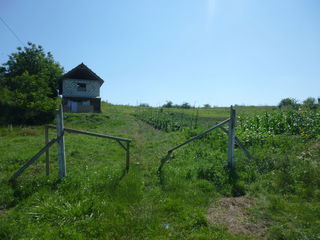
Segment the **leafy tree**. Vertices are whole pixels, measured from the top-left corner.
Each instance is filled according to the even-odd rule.
[[[151,106],[147,103],[140,103],[139,106],[142,107],[149,107]]]
[[[51,53],[45,53],[43,47],[28,42],[28,46],[23,48],[18,47],[18,52],[10,54],[8,61],[0,68],[0,85],[2,90],[0,92],[0,110],[3,114],[1,121],[3,122],[33,124],[38,124],[50,121],[54,116],[54,109],[58,106],[59,102],[56,89],[58,84],[58,79],[62,76],[63,70],[59,63],[55,62]]]
[[[203,107],[206,108],[211,108],[211,105],[209,104],[204,104]]]
[[[161,107],[168,108],[172,108],[174,106],[172,101],[168,101]]]
[[[317,107],[316,103],[316,99],[312,97],[310,97],[306,99],[303,101],[303,107],[307,109],[316,109]]]
[[[191,107],[191,105],[189,103],[185,102],[183,104],[182,103],[180,107],[186,109],[190,109]]]
[[[279,108],[291,108],[296,109],[298,106],[297,100],[296,100],[293,98],[284,98],[286,99],[282,99],[279,104],[279,106],[278,104]]]

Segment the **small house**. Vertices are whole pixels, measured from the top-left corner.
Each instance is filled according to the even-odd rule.
[[[101,112],[101,107],[100,88],[105,81],[102,79],[84,64],[82,63],[65,74],[60,78],[59,85],[59,91],[62,96],[62,100],[63,108],[65,112]]]

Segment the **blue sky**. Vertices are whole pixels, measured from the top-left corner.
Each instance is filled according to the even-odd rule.
[[[227,106],[233,104],[258,105],[276,105],[282,98],[291,97],[302,100],[310,96],[320,98],[320,1],[316,0],[136,0],[107,0],[103,1],[39,0],[20,1],[16,0],[0,0],[0,15],[16,33],[23,42],[30,41],[43,46],[45,50],[53,53],[54,57],[67,71],[83,62],[106,81],[101,91],[101,98],[115,104],[135,104],[146,103],[155,106],[162,105],[168,100],[178,103],[187,102],[197,106],[207,103],[217,106]],[[0,21],[0,63],[4,63],[20,43]]]

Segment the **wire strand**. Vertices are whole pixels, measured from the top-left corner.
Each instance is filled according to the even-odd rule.
[[[23,43],[23,42],[13,30],[4,20],[0,15],[0,19],[3,23],[13,35],[22,45],[25,45],[25,43]]]

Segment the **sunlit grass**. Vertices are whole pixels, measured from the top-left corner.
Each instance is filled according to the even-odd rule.
[[[78,129],[134,139],[131,145],[131,162],[129,174],[123,175],[125,160],[125,153],[118,143],[100,138],[68,133],[65,136],[67,167],[67,177],[61,182],[57,181],[58,177],[56,146],[51,148],[51,176],[45,176],[44,157],[22,174],[14,186],[7,185],[7,180],[20,166],[34,155],[44,144],[44,126],[3,126],[0,130],[0,185],[0,209],[5,212],[0,217],[0,239],[243,239],[253,239],[245,236],[236,236],[228,233],[224,227],[211,226],[206,220],[205,215],[208,206],[223,196],[235,196],[241,193],[254,198],[257,204],[251,211],[252,216],[267,224],[269,239],[316,239],[319,235],[319,203],[320,196],[319,147],[319,134],[309,139],[298,134],[293,137],[285,134],[266,136],[263,142],[252,141],[247,147],[255,159],[248,160],[240,150],[236,148],[236,159],[237,179],[233,183],[226,168],[227,148],[227,136],[222,132],[216,131],[197,141],[175,152],[174,157],[164,167],[164,182],[161,186],[156,171],[162,158],[170,148],[199,132],[200,128],[177,132],[163,132],[134,117],[138,107],[103,105],[103,114],[65,114],[65,126]],[[215,108],[211,109],[199,109],[198,118],[223,118],[228,116],[229,108]],[[239,115],[254,116],[258,113],[280,111],[271,107],[237,107]],[[196,109],[169,109],[176,113],[195,114]],[[50,129],[50,136],[55,137],[55,131]]]

